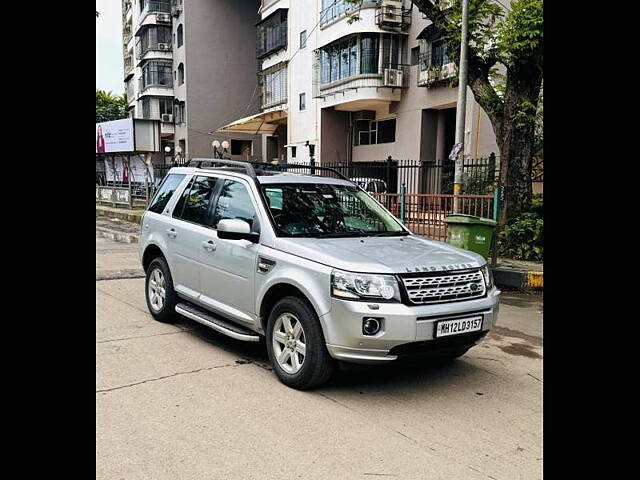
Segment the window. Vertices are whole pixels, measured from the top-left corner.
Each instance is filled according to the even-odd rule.
[[[280,104],[287,101],[287,69],[285,63],[279,63],[259,73],[261,92],[261,108],[266,108]]]
[[[252,147],[252,140],[236,140],[232,139],[230,147],[231,147],[231,155],[242,155],[247,157],[251,155]]]
[[[360,61],[360,73],[378,73],[378,48],[379,36],[376,34],[365,34],[360,37],[361,58]]]
[[[246,221],[250,226],[252,231],[256,231],[257,226],[255,210],[246,187],[241,183],[236,181],[226,180],[221,190],[214,212],[212,226],[216,228],[220,220],[227,219],[238,219]]]
[[[300,47],[298,48],[302,49],[306,47],[306,41],[307,39],[306,34],[306,30],[305,30],[300,33]]]
[[[159,105],[159,110],[160,116],[164,114],[173,114],[173,98],[169,97],[164,98],[164,97],[158,99]]]
[[[171,198],[173,194],[185,176],[186,175],[172,174],[168,174],[165,178],[153,199],[151,204],[148,210],[156,213],[161,214]]]
[[[175,104],[174,108],[175,116],[175,123],[178,124],[186,123],[185,110],[185,104],[184,102],[180,102],[176,104]]]
[[[288,9],[279,9],[260,22],[257,26],[257,58],[263,58],[287,46],[287,23]]]
[[[184,41],[183,36],[183,26],[181,23],[177,28],[177,47],[181,47],[182,46]]]
[[[357,63],[357,37],[355,36],[346,40],[332,44],[320,50],[321,83],[328,83],[353,76],[358,74]]]
[[[180,63],[178,67],[178,85],[180,85],[184,84],[184,67],[183,63]]]
[[[306,95],[305,93],[301,93],[300,95],[299,93],[299,110],[305,110],[306,108]]]
[[[418,46],[417,46],[411,49],[411,65],[417,65],[419,62],[420,47]]]
[[[451,62],[446,52],[446,48],[443,40],[439,39],[431,42],[431,56],[432,54],[431,64],[432,66],[441,67]]]
[[[142,68],[142,79],[143,89],[152,86],[158,86],[173,87],[173,81],[171,73],[172,68],[171,63],[153,60],[146,62]]]
[[[291,154],[292,158],[296,158],[297,151],[297,147],[296,146],[292,146],[291,149]]]
[[[365,145],[369,145],[395,142],[396,118],[392,119],[376,121],[366,120],[357,120],[354,124],[354,132],[353,136],[354,140],[354,146]]]
[[[206,226],[208,226],[209,209],[213,192],[217,179],[213,177],[199,176],[192,180],[190,188],[185,189],[181,198],[175,208],[173,216],[187,221]]]

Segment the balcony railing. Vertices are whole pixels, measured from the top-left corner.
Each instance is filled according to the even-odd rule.
[[[365,0],[360,4],[347,3],[343,0],[327,0],[323,2],[329,5],[323,9],[320,14],[320,25],[322,26],[332,21],[355,11],[361,8],[372,7],[376,6],[378,4],[377,0]]]
[[[457,71],[455,64],[449,60],[446,56],[441,54],[433,55],[431,50],[419,53],[418,72],[417,78],[418,82],[418,86],[431,86],[445,82],[450,79],[456,77]]]
[[[149,0],[141,12],[141,18],[148,13],[171,13],[171,8],[170,1],[166,0],[167,1],[159,0]]]
[[[124,58],[124,71],[125,75],[127,74],[133,69],[134,65],[133,60],[133,56],[131,55],[126,55]]]
[[[258,59],[263,58],[283,48],[287,48],[287,21],[268,25],[259,25],[257,28],[257,44],[256,55]]]
[[[270,108],[286,103],[288,101],[287,90],[287,72],[286,63],[282,62],[258,73],[260,89],[260,108],[264,110]]]
[[[376,9],[375,20],[378,27],[385,30],[398,31],[406,30],[411,24],[411,10],[400,6],[382,4]]]

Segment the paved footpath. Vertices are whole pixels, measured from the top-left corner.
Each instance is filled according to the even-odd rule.
[[[542,300],[540,294],[504,293],[498,325],[484,341],[458,360],[446,365],[395,365],[372,367],[354,367],[341,371],[331,385],[309,392],[294,391],[279,383],[269,368],[264,345],[235,341],[187,319],[171,326],[153,321],[147,311],[137,256],[137,244],[124,244],[96,236],[96,284],[97,306],[96,331],[96,479],[348,479],[541,479],[542,473]]]

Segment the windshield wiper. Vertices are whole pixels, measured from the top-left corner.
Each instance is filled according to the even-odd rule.
[[[393,236],[405,236],[409,235],[409,233],[403,230],[401,231],[388,231],[370,232],[369,231],[368,236],[374,237]]]
[[[367,236],[367,232],[363,231],[353,230],[355,231],[349,231],[331,232],[315,235],[315,238],[331,238],[348,237],[352,237]]]

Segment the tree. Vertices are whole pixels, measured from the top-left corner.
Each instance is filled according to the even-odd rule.
[[[505,188],[505,201],[500,223],[530,204],[532,196],[531,176],[533,155],[540,149],[536,142],[541,116],[541,90],[543,78],[543,0],[513,0],[507,9],[508,0],[469,0],[468,84],[476,101],[487,114],[491,122],[500,153],[500,182]],[[441,34],[451,60],[459,66],[461,26],[461,0],[412,0],[413,4],[430,20]],[[362,4],[361,0],[345,0],[355,5]],[[356,11],[352,20],[359,19]]]
[[[532,196],[531,181],[532,161],[536,146],[536,129],[543,76],[543,0],[514,0],[507,9],[491,0],[469,0],[468,84],[476,100],[490,118],[500,153],[500,182],[505,188],[505,201],[501,223],[530,204]],[[441,0],[412,0],[416,7],[430,19],[443,36],[448,55],[455,63],[459,64],[461,20],[461,2]]]
[[[96,90],[96,123],[126,118],[128,116],[127,111],[127,107],[128,103],[126,93],[120,96],[114,96],[111,92],[107,92],[100,90]]]

